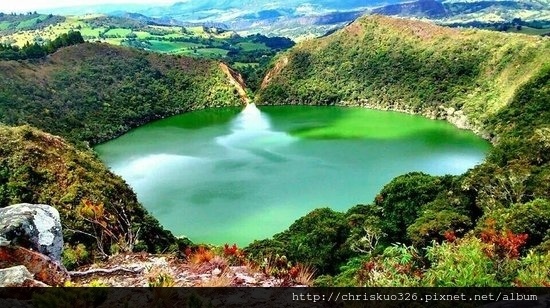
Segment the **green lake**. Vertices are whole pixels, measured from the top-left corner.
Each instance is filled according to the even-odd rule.
[[[286,229],[297,219],[315,208],[326,207],[343,211],[357,204],[371,203],[377,192],[394,177],[412,171],[422,171],[433,175],[460,174],[483,160],[491,144],[468,131],[458,129],[448,123],[395,112],[375,111],[362,108],[291,106],[260,107],[250,105],[243,109],[213,109],[193,112],[153,122],[133,130],[116,139],[97,146],[95,150],[112,171],[124,178],[136,192],[140,201],[164,226],[175,234],[188,236],[192,241],[215,244],[236,243],[243,246],[256,239],[263,239]]]

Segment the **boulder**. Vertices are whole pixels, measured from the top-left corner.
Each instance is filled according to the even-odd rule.
[[[25,267],[32,274],[34,279],[51,286],[62,286],[66,281],[70,280],[69,272],[58,262],[53,260],[47,256],[35,251],[21,247],[15,246],[0,246],[0,268],[6,268],[21,265]]]
[[[40,252],[55,261],[60,262],[63,248],[63,240],[61,224],[59,214],[57,210],[49,205],[37,204],[17,204],[0,209],[0,246],[14,245],[23,247]]]
[[[11,268],[0,269],[0,287],[42,287],[49,286],[41,282],[34,280],[33,275],[29,272],[25,266],[19,265],[20,266],[9,267]]]
[[[21,265],[15,266],[10,268],[0,269],[0,286],[4,287],[13,286],[19,286],[23,284],[27,280],[33,279],[33,275],[29,272],[25,266]]]

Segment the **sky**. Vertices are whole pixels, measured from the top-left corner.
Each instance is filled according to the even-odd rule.
[[[46,12],[48,8],[70,7],[77,6],[82,6],[102,4],[122,4],[126,3],[139,4],[144,4],[161,5],[176,2],[175,0],[76,0],[78,1],[72,0],[0,0],[0,12],[10,13],[13,12],[18,12],[39,11]]]

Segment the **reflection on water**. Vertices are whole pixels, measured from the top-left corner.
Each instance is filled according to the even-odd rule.
[[[170,172],[175,167],[183,167],[185,168],[195,166],[205,159],[182,155],[164,154],[154,154],[141,157],[130,158],[126,161],[111,166],[111,170],[116,173],[123,175],[128,180],[137,180],[160,175],[163,173]]]
[[[260,146],[264,154],[268,150],[272,150],[278,147],[287,145],[296,139],[285,132],[274,131],[271,127],[270,121],[266,115],[262,113],[254,104],[248,104],[245,108],[231,123],[231,133],[223,136],[217,137],[216,140],[219,144],[229,148],[242,149],[256,149]],[[251,153],[258,154],[258,151],[250,151]]]
[[[446,123],[408,115],[355,108],[271,107],[260,110],[251,103],[242,112],[207,110],[190,113],[145,125],[119,138],[96,147],[96,151],[114,172],[122,176],[136,192],[140,201],[164,226],[175,234],[189,236],[193,241],[217,244],[234,243],[245,245],[255,239],[265,238],[283,230],[302,215],[318,207],[329,207],[343,212],[356,204],[369,204],[380,189],[394,177],[412,171],[421,171],[435,175],[460,174],[483,160],[489,144],[469,132],[459,130]]]

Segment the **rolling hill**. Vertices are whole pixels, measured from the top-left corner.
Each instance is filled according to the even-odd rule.
[[[64,224],[64,236],[67,244],[66,251],[71,266],[92,261],[94,256],[134,250],[157,252],[177,249],[176,238],[162,227],[138,202],[135,194],[123,180],[109,171],[86,144],[93,144],[113,138],[135,127],[152,120],[187,111],[211,107],[243,105],[244,94],[238,83],[239,76],[224,64],[214,61],[163,55],[100,43],[82,43],[60,49],[50,55],[38,59],[18,60],[0,60],[0,153],[0,207],[21,202],[52,204],[59,210]]]
[[[522,84],[535,76],[550,59],[550,41],[542,38],[477,30],[458,30],[436,26],[428,23],[377,16],[368,16],[327,37],[300,43],[289,52],[281,54],[265,78],[256,100],[260,104],[325,104],[362,105],[376,108],[401,110],[449,120],[461,127],[468,127],[489,138],[493,132],[486,130],[486,121],[509,103]]]
[[[155,218],[150,215],[138,201],[135,194],[123,179],[109,171],[91,150],[78,148],[59,137],[38,130],[29,126],[10,127],[0,124],[0,208],[17,203],[50,204],[59,211],[62,223],[65,246],[65,257],[71,255],[75,257],[65,265],[73,266],[92,261],[97,256],[101,257],[117,252],[146,250],[152,252],[160,252],[168,249],[177,250],[176,238],[170,232],[163,229]]]
[[[46,131],[68,138],[72,141],[86,141],[93,144],[110,139],[146,122],[182,112],[209,107],[215,107],[242,104],[236,89],[230,82],[230,78],[222,69],[219,62],[150,53],[133,49],[98,43],[85,43],[60,49],[53,54],[42,59],[31,61],[0,61],[0,122],[10,125],[28,124]]]
[[[468,286],[549,286],[550,242],[550,146],[550,39],[478,30],[456,30],[422,22],[378,16],[367,16],[324,38],[302,42],[289,51],[281,54],[273,64],[255,98],[258,104],[289,104],[357,106],[414,113],[455,123],[459,127],[468,128],[491,140],[494,146],[483,163],[459,176],[437,177],[415,172],[397,177],[385,186],[371,204],[354,206],[345,214],[326,209],[318,209],[299,219],[286,230],[270,238],[252,243],[245,251],[260,258],[271,254],[286,255],[289,259],[315,264],[322,274],[314,283],[319,286],[366,286],[370,287],[423,286],[455,287]]]

